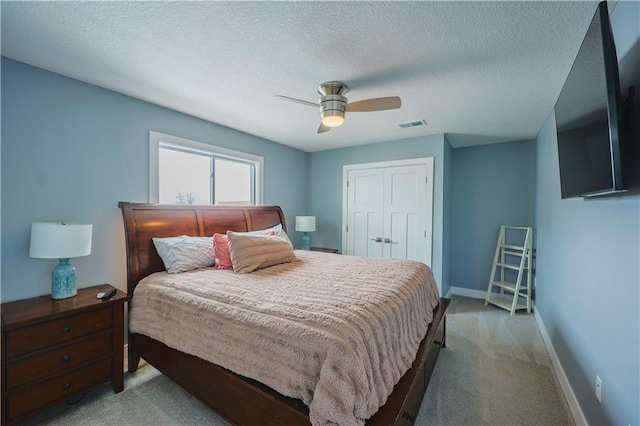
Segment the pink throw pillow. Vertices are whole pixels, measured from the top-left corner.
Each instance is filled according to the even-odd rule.
[[[215,261],[214,265],[216,269],[233,269],[230,252],[228,244],[228,238],[226,234],[220,234],[216,233],[213,237],[213,246]],[[271,231],[263,234],[263,235],[268,236],[275,236],[275,231]]]
[[[213,245],[215,260],[215,269],[233,269],[228,244],[228,238],[226,234],[220,234],[216,233],[213,237]]]

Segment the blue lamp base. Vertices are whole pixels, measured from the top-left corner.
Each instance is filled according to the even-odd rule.
[[[76,269],[70,262],[69,259],[60,259],[58,265],[52,270],[52,299],[64,299],[76,296],[77,292]]]
[[[304,232],[302,238],[301,249],[306,250],[310,250],[310,240],[309,236],[307,232]]]

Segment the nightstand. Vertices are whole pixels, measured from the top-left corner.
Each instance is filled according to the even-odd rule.
[[[67,399],[110,380],[116,394],[123,390],[124,322],[124,303],[130,298],[120,290],[109,300],[96,299],[97,293],[114,289],[111,285],[105,284],[88,288],[78,289],[77,296],[68,299],[54,300],[46,296],[1,304],[2,324],[2,424],[12,423],[50,405]]]
[[[311,247],[310,250],[313,251],[317,251],[321,252],[338,254],[338,249],[329,248],[317,247]]]

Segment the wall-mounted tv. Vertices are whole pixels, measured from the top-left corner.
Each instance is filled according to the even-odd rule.
[[[585,197],[602,195],[625,191],[622,172],[621,149],[624,139],[622,120],[621,98],[617,56],[606,1],[599,4],[555,106],[561,190],[562,199],[581,196]]]

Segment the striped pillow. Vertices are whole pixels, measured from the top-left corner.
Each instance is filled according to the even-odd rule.
[[[168,273],[178,273],[200,268],[209,267],[214,265],[214,254],[212,248],[212,237],[197,237],[182,235],[181,236],[162,238],[153,238],[153,242],[156,248],[158,254],[162,260]]]
[[[293,247],[290,241],[277,236],[263,235],[253,235],[245,233],[238,233],[231,231],[227,231],[228,243],[231,260],[233,267],[234,273],[249,273],[256,270],[284,263],[293,262],[299,260],[294,256]]]

